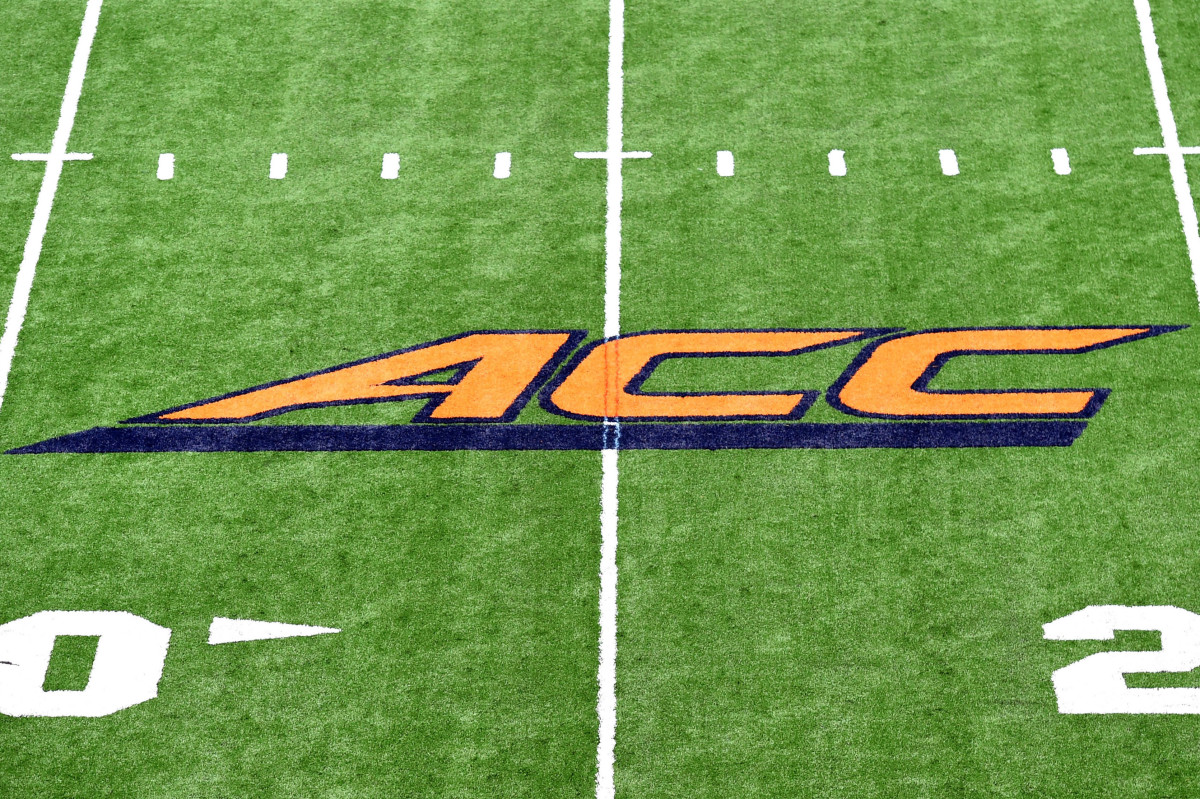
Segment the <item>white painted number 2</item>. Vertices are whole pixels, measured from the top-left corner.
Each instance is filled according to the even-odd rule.
[[[1131,673],[1187,672],[1200,666],[1200,615],[1172,606],[1134,606],[1105,605],[1089,607],[1043,625],[1045,638],[1053,640],[1112,640],[1116,630],[1156,630],[1161,632],[1161,651],[1105,652],[1094,654],[1054,672],[1052,678],[1061,714],[1200,714],[1200,688],[1171,687],[1155,688],[1129,688],[1123,675]]]
[[[106,716],[156,697],[172,631],[131,613],[106,611],[43,611],[0,625],[0,713],[11,716],[60,717],[95,717]],[[57,636],[99,636],[89,680],[83,691],[45,691],[43,686]]]

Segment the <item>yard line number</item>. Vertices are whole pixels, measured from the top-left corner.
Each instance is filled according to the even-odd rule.
[[[172,631],[126,611],[43,611],[0,625],[0,714],[19,717],[103,717],[157,698]],[[1113,640],[1116,630],[1160,631],[1163,645],[1159,651],[1113,651],[1094,654],[1053,672],[1052,679],[1060,714],[1200,714],[1200,687],[1129,688],[1124,681],[1127,673],[1184,673],[1200,667],[1200,615],[1172,606],[1093,605],[1043,625],[1045,639],[1057,641]],[[59,636],[97,636],[98,641],[87,685],[83,690],[44,690],[54,646]],[[341,632],[333,628],[217,617],[210,628],[209,644],[314,636]]]
[[[1160,631],[1163,648],[1158,651],[1113,651],[1094,654],[1054,672],[1052,678],[1061,714],[1200,714],[1200,688],[1173,687],[1153,688],[1129,688],[1123,675],[1138,673],[1184,673],[1200,667],[1200,615],[1174,606],[1141,606],[1101,605],[1089,607],[1043,625],[1045,639],[1061,641],[1092,640],[1113,640],[1116,630]]]

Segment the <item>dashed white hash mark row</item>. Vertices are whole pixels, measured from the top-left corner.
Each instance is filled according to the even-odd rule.
[[[848,174],[846,151],[835,148],[828,153],[828,171],[831,176],[843,177]],[[398,180],[401,167],[401,158],[399,153],[388,153],[383,156],[380,177],[385,180]],[[956,151],[952,149],[941,149],[938,153],[942,173],[947,176],[955,176],[961,173]],[[288,155],[284,153],[273,153],[269,162],[268,175],[269,179],[280,180],[286,178],[288,171]],[[1054,172],[1059,175],[1069,175],[1072,171],[1069,155],[1065,148],[1053,148],[1051,152],[1051,161]],[[509,151],[495,154],[493,177],[497,179],[508,179],[512,174],[512,155]],[[720,177],[733,177],[735,173],[735,159],[732,151],[722,150],[717,152],[716,171]],[[159,180],[172,180],[175,176],[175,154],[164,153],[159,156],[157,175]],[[1137,148],[1136,154],[1149,154],[1159,152],[1162,148]],[[12,156],[14,160],[33,160],[33,154],[20,153]],[[77,159],[92,158],[91,154],[78,154]]]

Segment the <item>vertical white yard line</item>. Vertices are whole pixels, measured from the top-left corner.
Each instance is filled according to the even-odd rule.
[[[1164,141],[1163,148],[1167,157],[1191,266],[1194,285],[1200,295],[1200,228],[1187,174],[1183,149],[1180,144],[1178,133],[1169,98],[1162,64],[1156,39],[1148,0],[1133,0],[1139,23],[1142,43],[1156,108]]]
[[[88,0],[79,38],[74,54],[61,107],[59,120],[46,161],[46,168],[5,322],[4,330],[0,340],[0,408],[3,402],[19,335],[25,319],[36,269],[42,249],[54,200],[67,153],[67,147],[74,122],[90,55],[96,32],[103,0]]]
[[[599,725],[597,756],[596,799],[615,799],[614,762],[616,726],[616,687],[618,567],[616,557],[618,537],[619,422],[605,422],[605,448],[602,452],[601,510],[601,545],[599,619],[600,623],[597,710]],[[623,102],[624,0],[610,0],[606,163],[607,167],[605,253],[604,336],[609,338],[620,334],[621,253],[623,180]],[[616,364],[608,368],[607,391],[616,389]]]
[[[605,289],[604,320],[604,334],[605,338],[619,335],[620,329],[621,246],[621,217],[623,190],[622,168],[624,159],[623,144],[623,101],[624,87],[623,64],[624,34],[624,0],[610,0],[609,54],[608,73],[609,90],[607,116],[607,189]]]
[[[618,469],[619,449],[607,448],[602,451],[600,604],[600,625],[597,711],[599,720],[599,739],[597,755],[596,799],[614,799],[614,760],[616,725],[617,587],[618,574],[616,558],[617,540],[619,474]]]

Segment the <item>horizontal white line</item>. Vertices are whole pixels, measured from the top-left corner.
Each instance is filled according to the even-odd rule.
[[[606,159],[619,157],[626,159],[646,159],[651,158],[653,154],[647,151],[630,151],[617,153],[606,152],[575,152],[574,157],[581,159]]]
[[[93,160],[93,154],[89,153],[68,153],[61,156],[39,153],[20,153],[11,155],[13,160],[22,161],[48,161],[52,160],[75,161]]]

